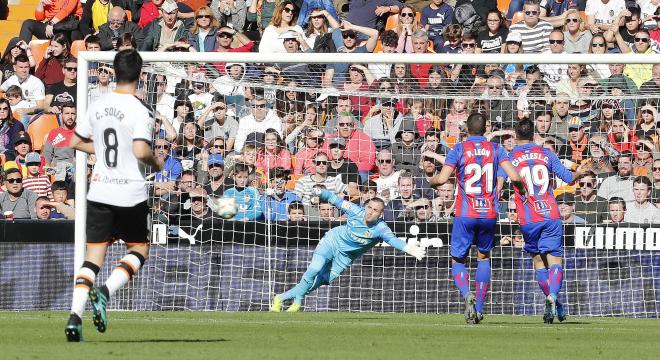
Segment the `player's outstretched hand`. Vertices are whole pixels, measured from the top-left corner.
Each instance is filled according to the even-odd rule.
[[[414,257],[419,261],[421,261],[426,255],[426,250],[423,248],[416,245],[417,244],[409,243],[411,244],[407,244],[404,248],[404,252]]]

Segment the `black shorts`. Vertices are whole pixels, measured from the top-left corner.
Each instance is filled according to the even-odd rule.
[[[87,238],[87,243],[94,244],[111,243],[115,240],[120,239],[127,243],[148,243],[148,217],[150,210],[146,201],[131,207],[120,207],[91,201],[87,201],[87,208],[86,230]]]

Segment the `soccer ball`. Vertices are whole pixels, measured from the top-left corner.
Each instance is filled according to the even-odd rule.
[[[238,209],[236,203],[235,199],[231,197],[222,197],[215,200],[215,205],[213,209],[217,215],[224,219],[229,219],[233,218],[236,214]]]

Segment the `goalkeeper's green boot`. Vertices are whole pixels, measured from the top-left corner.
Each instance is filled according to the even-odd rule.
[[[273,301],[270,310],[272,312],[281,312],[282,310],[283,302],[279,296],[277,294],[273,299]]]
[[[107,297],[100,288],[94,287],[89,293],[88,297],[91,303],[93,309],[93,313],[92,320],[98,331],[102,333],[106,331],[107,325],[107,314],[106,316]]]
[[[475,305],[476,303],[476,298],[474,294],[470,293],[466,296],[465,301],[465,310],[464,314],[466,322],[466,323],[471,324],[475,324],[476,322],[476,318],[477,314]]]
[[[75,314],[71,314],[65,329],[65,333],[67,338],[67,341],[72,342],[83,342],[82,331],[82,322],[79,316]]]
[[[301,304],[299,303],[294,303],[285,311],[290,313],[295,312],[300,312],[301,310]]]

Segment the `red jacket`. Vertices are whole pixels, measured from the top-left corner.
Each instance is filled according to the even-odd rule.
[[[345,157],[346,157],[355,163],[360,171],[370,171],[375,164],[376,149],[370,137],[366,133],[359,129],[355,129],[347,141],[345,151]],[[329,153],[329,145],[332,139],[340,136],[336,133],[326,135],[326,137],[322,148],[322,152]]]

